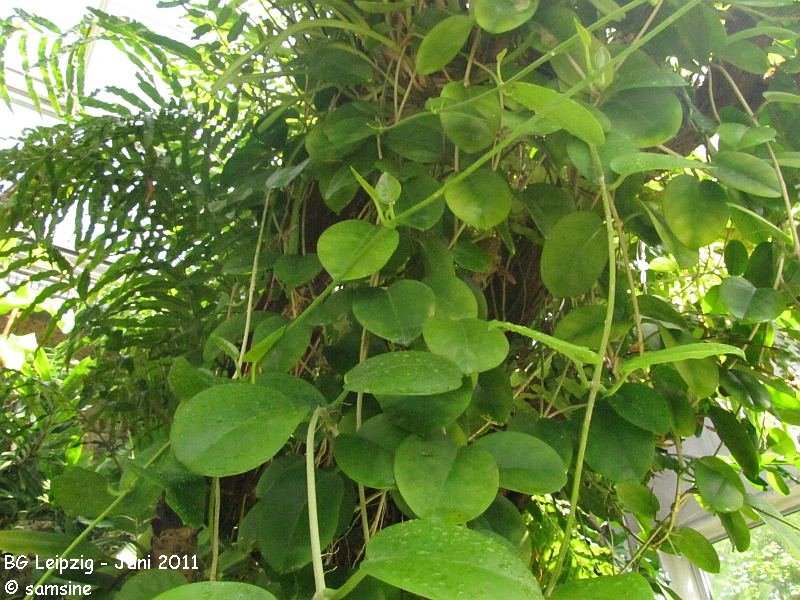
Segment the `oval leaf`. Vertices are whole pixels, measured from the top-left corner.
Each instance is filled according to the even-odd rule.
[[[670,407],[666,399],[653,389],[643,384],[629,383],[622,386],[608,401],[617,414],[638,427],[657,434],[664,435],[670,430],[672,423]]]
[[[608,262],[608,254],[605,231],[601,218],[592,212],[575,212],[565,216],[554,226],[551,236],[545,241],[541,261],[541,274],[544,284],[553,295],[560,297],[572,297],[588,291],[600,277]]]
[[[339,281],[358,279],[368,276],[381,269],[388,261],[399,243],[399,235],[395,230],[356,220],[348,220],[334,224],[323,232],[319,238],[317,248],[319,259],[332,278]]]
[[[619,600],[623,598],[627,600],[652,600],[654,596],[653,592],[646,579],[637,573],[631,573],[622,575],[608,576],[571,581],[557,587],[550,598],[552,600]]]
[[[516,28],[529,21],[538,8],[539,0],[473,0],[472,5],[477,23],[484,30],[494,34],[502,33]]]
[[[241,600],[277,600],[273,595],[262,588],[252,585],[236,582],[212,582],[208,581],[184,585],[174,588],[156,596],[154,600],[218,600],[222,598]]]
[[[724,151],[718,153],[713,160],[713,165],[717,168],[714,174],[721,182],[731,187],[753,195],[774,198],[781,197],[781,187],[774,169],[765,161],[749,154],[731,151]]]
[[[491,454],[476,446],[459,447],[450,439],[427,440],[411,434],[397,448],[395,457],[394,470],[398,488],[408,505],[418,517],[435,519],[450,523],[462,523],[475,518],[485,511],[495,499],[499,481],[498,468]]]
[[[455,597],[474,598],[496,598],[506,600],[542,600],[542,593],[530,570],[506,544],[467,528],[426,520],[414,520],[388,527],[377,534],[367,547],[367,559],[360,565],[360,570],[391,585],[432,600],[451,600]]]
[[[462,386],[462,373],[459,367],[446,358],[428,352],[416,351],[406,351],[381,354],[363,361],[345,375],[345,387],[350,391],[389,395],[424,395],[437,394],[454,390]]]
[[[424,76],[439,70],[445,66],[454,59],[468,38],[473,26],[473,19],[464,15],[453,15],[442,20],[430,30],[423,39],[416,58],[416,71]]]
[[[615,482],[632,481],[640,481],[652,466],[655,452],[655,440],[653,434],[637,427],[620,418],[607,406],[598,406],[593,414],[586,451],[586,461],[594,470]]]
[[[745,489],[739,477],[731,467],[716,457],[705,457],[695,462],[694,468],[695,474],[695,482],[700,495],[704,502],[715,511],[723,513],[738,511],[744,504]]]
[[[728,221],[729,213],[724,189],[717,183],[709,181],[701,181],[689,175],[682,175],[671,180],[665,190],[663,200],[664,216],[670,229],[678,240],[689,248],[696,249],[714,242],[720,237]]]
[[[423,326],[435,311],[436,298],[431,288],[421,282],[405,279],[396,282],[388,288],[369,288],[360,290],[353,303],[352,310],[357,320],[370,332],[390,341],[400,344],[409,344],[422,333]]]
[[[256,384],[230,383],[209,388],[179,406],[175,414],[170,437],[175,454],[179,461],[192,471],[201,475],[219,477],[243,473],[264,463],[279,451],[309,411],[306,401],[296,401],[276,388]]]
[[[533,436],[513,431],[504,431],[490,434],[479,439],[475,445],[489,452],[494,458],[500,470],[500,487],[529,495],[552,493],[562,488],[566,483],[566,473],[567,467],[557,452],[548,444]]]
[[[641,88],[622,91],[602,106],[603,111],[611,121],[613,130],[625,135],[641,148],[656,146],[672,139],[680,130],[683,119],[683,110],[680,102],[674,93],[665,88]]]
[[[509,344],[504,334],[484,321],[477,319],[468,319],[454,320],[438,316],[430,319],[425,325],[423,332],[424,339],[430,350],[436,354],[446,357],[455,363],[467,374],[487,371],[501,364],[505,359],[509,350]]]
[[[480,169],[462,180],[447,186],[445,193],[445,198],[447,205],[454,214],[469,225],[482,230],[488,229],[502,222],[510,212],[512,200],[512,193],[505,179],[497,173],[488,169]]]

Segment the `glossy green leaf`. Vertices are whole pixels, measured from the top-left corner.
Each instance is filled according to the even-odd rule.
[[[436,316],[455,319],[478,318],[478,302],[475,294],[466,282],[456,276],[437,276],[426,278],[424,282],[433,290],[436,298]]]
[[[724,189],[719,185],[710,181],[701,181],[689,175],[682,175],[671,180],[664,191],[663,202],[663,211],[667,224],[679,241],[689,248],[695,249],[709,244],[721,237],[724,228],[728,220],[729,213]]]
[[[570,311],[558,322],[554,331],[554,336],[565,341],[576,345],[598,350],[600,346],[603,332],[606,313],[606,307],[598,304],[578,307]],[[631,326],[629,322],[613,320],[612,324],[611,335],[612,340],[616,339],[628,332]]]
[[[60,557],[64,552],[74,541],[75,536],[59,533],[18,529],[16,530],[0,530],[0,550],[8,554],[47,557]],[[73,551],[73,556],[82,556],[100,561],[104,560],[111,561],[100,550],[90,543],[82,541]]]
[[[345,375],[345,388],[352,391],[388,395],[424,395],[437,394],[458,389],[462,384],[462,370],[447,358],[427,352],[417,351],[404,351],[387,353],[372,357],[360,363]]]
[[[625,509],[635,514],[653,518],[655,518],[660,508],[659,500],[650,488],[637,482],[629,482],[616,483],[615,488],[619,499]]]
[[[439,161],[443,154],[444,148],[444,137],[439,118],[432,114],[428,117],[417,119],[397,126],[391,129],[385,138],[387,148],[406,159],[422,163],[433,163]]]
[[[180,405],[175,414],[170,436],[175,455],[191,471],[206,476],[221,477],[243,473],[264,463],[278,452],[308,413],[308,405],[290,397],[277,388],[254,384],[230,383],[209,388]]]
[[[576,101],[566,97],[552,89],[528,83],[514,82],[507,87],[506,93],[519,103],[559,126],[588,144],[599,145],[605,143],[605,136],[602,126],[591,111]]]
[[[760,470],[760,464],[758,451],[747,430],[749,423],[740,421],[731,413],[717,406],[710,406],[708,414],[714,425],[717,433],[747,476],[753,479],[757,478]]]
[[[419,433],[426,433],[436,431],[453,423],[468,407],[472,399],[473,388],[471,383],[464,383],[461,387],[455,390],[438,394],[413,396],[409,395],[396,396],[390,395],[378,395],[376,399],[390,422],[409,431]]]
[[[551,237],[545,241],[541,261],[541,274],[543,283],[553,295],[559,297],[572,297],[588,291],[600,277],[608,262],[606,232],[601,219],[596,214],[588,212],[577,212],[564,216],[553,228]]]
[[[756,75],[763,76],[768,72],[771,67],[770,60],[766,51],[754,43],[746,40],[738,40],[727,43],[720,53],[720,59],[728,62],[742,70]]]
[[[731,214],[732,220],[737,229],[742,232],[746,239],[750,239],[757,238],[753,241],[762,242],[772,236],[785,242],[791,244],[792,240],[791,236],[780,229],[775,225],[754,211],[735,203],[728,203],[729,208],[733,211]]]
[[[704,398],[714,393],[719,385],[719,368],[714,356],[707,356],[676,361],[673,365],[696,398]],[[685,347],[690,347],[689,350],[696,346],[695,338],[685,331],[674,331],[662,326],[659,330],[662,341],[666,349],[658,352],[674,350]],[[741,349],[737,349],[738,352],[726,351],[717,354],[727,353],[740,355]],[[707,352],[711,348],[705,348]]]
[[[637,146],[644,148],[659,145],[672,139],[681,128],[683,116],[681,104],[674,92],[664,88],[644,88],[640,89],[628,89],[617,94],[601,107],[612,123],[612,129],[629,137]]]
[[[361,428],[356,433],[342,433],[335,439],[334,454],[337,464],[348,477],[365,486],[377,489],[389,489],[395,487],[394,468],[394,458],[395,450],[406,437],[407,432],[393,425],[385,415],[377,415],[363,423]]]
[[[459,448],[451,439],[424,439],[411,434],[402,442],[395,452],[394,472],[398,489],[409,506],[417,516],[455,524],[464,523],[480,515],[493,501],[497,492],[499,481],[498,467],[490,454],[476,445]]]
[[[359,569],[371,576],[407,591],[432,600],[452,600],[454,596],[478,598],[501,598],[505,600],[543,600],[542,593],[530,570],[507,545],[475,531],[430,520],[414,520],[384,528],[367,546],[367,557]]]
[[[477,518],[468,524],[469,528],[487,534],[499,536],[516,548],[520,556],[525,563],[529,563],[532,556],[532,543],[530,534],[524,517],[516,506],[509,499],[502,495],[498,495],[488,509]]]
[[[424,325],[435,312],[436,298],[430,287],[418,281],[407,279],[396,282],[387,288],[368,288],[358,291],[352,307],[355,317],[368,331],[383,338],[399,344],[409,344],[421,334]]]
[[[743,243],[738,240],[734,239],[728,241],[725,247],[724,256],[725,266],[730,276],[740,276],[745,272],[749,258],[747,250]]]
[[[681,528],[674,531],[670,534],[669,540],[679,551],[682,554],[698,567],[703,570],[710,573],[719,573],[720,569],[720,563],[718,555],[714,547],[708,539],[697,531],[690,528]]]
[[[663,436],[671,429],[672,421],[668,402],[652,388],[643,384],[635,383],[626,383],[614,395],[609,398],[609,402],[615,412],[631,423],[643,429]]]
[[[259,367],[264,370],[284,373],[292,369],[303,356],[307,350],[311,340],[312,331],[309,325],[302,323],[289,329],[289,320],[280,315],[273,315],[266,318],[255,328],[252,338],[252,347],[245,356],[245,360],[258,363]]]
[[[467,40],[472,29],[474,23],[472,18],[464,15],[453,15],[442,20],[427,33],[420,44],[416,59],[416,71],[423,75],[428,75],[441,69],[454,59]]]
[[[646,579],[637,573],[630,573],[620,575],[574,580],[556,587],[550,598],[554,600],[619,600],[623,598],[627,600],[653,600],[654,594]]]
[[[622,419],[607,406],[596,406],[592,419],[586,451],[586,461],[594,470],[615,482],[632,481],[640,481],[652,466],[655,452],[655,440],[653,434],[633,425]]]
[[[523,203],[530,214],[535,224],[546,238],[551,237],[553,227],[561,218],[570,213],[575,212],[576,208],[575,200],[568,190],[546,183],[535,183],[527,186],[523,191],[518,193],[518,197]]]
[[[169,590],[155,597],[154,600],[218,600],[222,598],[241,600],[277,600],[272,594],[260,587],[244,583],[232,582],[207,581],[183,585]]]
[[[280,573],[292,572],[311,562],[311,555],[305,463],[302,457],[285,456],[272,462],[264,472],[257,486],[257,493],[260,500],[250,509],[241,528],[253,530],[258,548],[270,567]],[[332,471],[315,470],[315,481],[318,503],[318,519],[321,545],[324,550],[336,535],[340,512],[344,496],[344,483],[340,475]]]
[[[716,168],[714,174],[720,182],[733,188],[753,195],[771,198],[777,198],[781,196],[781,190],[779,181],[775,172],[771,165],[765,161],[752,155],[741,152],[725,151],[715,155],[712,163]]]
[[[539,0],[473,0],[471,7],[473,8],[476,21],[481,28],[490,33],[497,34],[512,30],[529,21],[538,8]]]
[[[744,504],[745,488],[736,472],[728,465],[718,458],[707,456],[694,462],[695,480],[697,488],[702,499],[712,510],[723,513],[738,511]]]
[[[324,231],[318,240],[317,247],[320,262],[333,278],[342,281],[357,279],[368,276],[381,269],[387,262],[399,244],[399,234],[394,230],[357,220],[348,220],[336,223]]]
[[[118,593],[114,595],[114,600],[151,600],[161,594],[179,586],[188,584],[186,578],[181,572],[157,569],[146,569],[136,573],[127,579]]]
[[[785,310],[787,303],[786,297],[779,291],[772,288],[757,288],[749,281],[741,277],[729,277],[722,282],[719,293],[720,299],[731,314],[738,319],[748,322],[762,322],[774,320]]]
[[[187,400],[196,394],[213,385],[226,382],[223,379],[216,377],[209,372],[194,366],[185,357],[176,357],[170,368],[168,379],[170,389],[180,401]]]
[[[439,181],[428,175],[421,175],[410,179],[403,182],[401,193],[395,205],[395,214],[400,215],[413,208],[436,192],[440,186]],[[430,229],[440,220],[444,212],[445,204],[443,198],[439,197],[424,207],[397,220],[399,224],[422,230]]]
[[[492,328],[488,322],[477,319],[468,319],[454,320],[437,316],[428,320],[423,329],[423,337],[430,350],[436,354],[446,357],[456,364],[467,374],[487,371],[501,364],[505,359],[509,350],[509,344],[504,334],[496,328]]]
[[[567,467],[557,452],[549,445],[534,436],[512,431],[503,431],[490,434],[479,439],[474,445],[489,452],[497,463],[500,475],[500,487],[525,494],[531,495],[552,493],[562,488],[566,483],[566,471]]]
[[[487,250],[477,244],[469,242],[461,241],[456,244],[452,250],[454,260],[458,265],[467,270],[479,273],[489,273],[492,268],[492,258]]]
[[[512,200],[512,193],[505,179],[497,173],[488,169],[480,169],[464,179],[448,186],[445,192],[445,199],[448,206],[453,213],[469,225],[481,230],[490,229],[504,220],[510,212]]]

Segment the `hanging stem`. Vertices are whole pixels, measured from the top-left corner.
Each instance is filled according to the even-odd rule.
[[[609,276],[607,306],[599,351],[599,359],[595,365],[580,436],[570,499],[570,508],[555,568],[550,578],[546,591],[547,596],[551,595],[558,581],[570,550],[570,542],[575,524],[582,477],[583,466],[591,421],[596,399],[601,387],[601,381],[603,370],[603,358],[607,352],[613,319],[616,295],[616,246],[614,236],[614,224],[611,206],[611,199],[604,178],[601,162],[595,146],[589,145],[590,150],[601,193],[604,211],[609,263]]]
[[[134,478],[127,489],[126,489],[97,516],[67,547],[59,556],[62,558],[68,558],[102,521],[111,514],[116,507],[124,501],[133,490],[133,486],[138,479],[138,475],[134,471]],[[153,465],[169,447],[170,443],[166,442],[144,465],[144,470]],[[45,583],[52,575],[58,566],[54,566],[49,569],[41,576],[33,587],[35,589]],[[28,594],[24,600],[34,600],[33,594]]]
[[[322,560],[322,551],[319,530],[315,475],[315,457],[314,453],[315,443],[315,435],[318,421],[323,408],[316,408],[309,422],[306,443],[306,470],[308,510],[310,541],[313,571],[315,583],[315,599],[325,592],[325,578]]]
[[[220,525],[221,497],[220,480],[217,476],[212,479],[212,487],[213,501],[211,541],[212,556],[209,577],[209,581],[215,581],[217,578],[219,553],[219,533]]]

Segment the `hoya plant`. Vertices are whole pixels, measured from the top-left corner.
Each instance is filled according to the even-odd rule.
[[[713,545],[678,514],[691,501],[718,518],[738,552],[749,548],[749,524],[762,518],[798,549],[798,538],[760,493],[788,494],[795,481],[797,459],[800,244],[796,222],[800,163],[799,12],[793,0],[584,0],[365,0],[269,1],[168,0],[162,6],[182,9],[195,38],[180,42],[96,9],[67,31],[21,10],[2,22],[4,43],[13,40],[33,104],[49,102],[60,124],[31,130],[0,155],[3,273],[36,266],[41,291],[7,320],[6,336],[23,331],[35,308],[56,295],[63,297],[23,375],[9,369],[1,376],[20,420],[80,369],[61,394],[72,443],[33,447],[49,469],[37,478],[38,500],[3,515],[0,549],[15,554],[151,557],[150,569],[103,568],[73,576],[94,586],[93,596],[124,599],[273,598],[584,599],[672,596],[658,553],[680,554],[710,573],[721,566]],[[90,44],[111,42],[139,71],[130,88],[85,89]],[[67,260],[54,232],[74,222],[75,257]],[[48,357],[65,373],[52,380],[41,373]],[[52,336],[66,316],[75,322],[62,338]],[[34,583],[51,581],[53,569],[28,575]],[[40,516],[35,528],[22,517],[35,509]],[[8,465],[25,459],[9,446]]]

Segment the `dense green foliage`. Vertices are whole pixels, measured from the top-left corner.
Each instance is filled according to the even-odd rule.
[[[738,550],[750,545],[746,520],[764,516],[788,538],[794,536],[747,487],[786,493],[798,455],[789,427],[800,424],[796,371],[800,282],[800,241],[794,219],[800,175],[799,11],[792,0],[522,1],[505,0],[279,1],[260,3],[174,0],[196,31],[188,45],[96,10],[69,32],[20,11],[2,24],[5,40],[21,40],[31,97],[47,94],[64,123],[32,131],[0,156],[4,274],[36,263],[42,291],[18,285],[2,308],[12,314],[4,344],[21,343],[12,331],[45,307],[53,312],[40,349],[19,350],[20,364],[4,370],[3,473],[19,478],[18,490],[3,480],[1,549],[10,553],[116,552],[129,541],[154,554],[164,528],[190,529],[190,552],[200,558],[192,587],[156,571],[96,573],[94,596],[132,599],[224,597],[280,598],[647,598],[670,591],[658,568],[657,550],[683,554],[704,570],[719,571],[717,552],[699,532],[677,526],[677,511],[692,496],[721,520]],[[109,39],[140,69],[137,89],[84,90],[83,74],[88,42]],[[75,222],[77,258],[69,260],[54,243],[55,226],[67,219]],[[713,457],[684,453],[684,440],[713,432],[722,440]],[[657,479],[672,487],[672,502],[660,505],[652,490]],[[75,321],[62,340],[50,337],[65,320]]]

